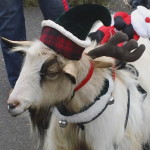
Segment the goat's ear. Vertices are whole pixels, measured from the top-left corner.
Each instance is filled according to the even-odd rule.
[[[113,65],[113,63],[111,62],[98,61],[94,61],[94,67],[97,68],[106,68],[114,66]]]
[[[13,41],[3,37],[1,37],[1,41],[5,43],[8,47],[9,49],[13,49],[15,47],[22,46],[29,47],[33,44],[32,43],[31,41]]]
[[[75,64],[71,61],[67,63],[67,64],[63,69],[64,72],[66,76],[70,79],[73,84],[77,83],[76,82],[77,68],[76,70]]]

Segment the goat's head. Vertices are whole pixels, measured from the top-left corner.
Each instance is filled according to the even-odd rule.
[[[43,104],[50,105],[52,106],[64,100],[69,101],[73,95],[75,86],[83,79],[86,75],[83,70],[83,75],[81,76],[82,69],[88,69],[90,60],[94,61],[92,58],[103,56],[109,56],[125,61],[135,61],[141,56],[144,51],[144,46],[142,45],[138,47],[136,41],[130,41],[125,44],[122,48],[115,45],[121,42],[126,40],[126,35],[122,33],[117,33],[108,43],[104,45],[89,52],[88,55],[83,54],[80,61],[69,60],[51,50],[40,41],[36,41],[28,46],[27,45],[22,47],[17,47],[13,50],[16,51],[21,50],[26,53],[25,57],[23,67],[18,80],[13,91],[10,95],[8,101],[9,110],[12,115],[17,115],[23,112],[31,107],[37,107]],[[95,67],[111,67],[112,63],[96,62],[95,60]],[[132,52],[129,52],[134,49],[136,49]]]
[[[102,46],[91,51],[87,54],[81,53],[78,58],[82,58],[79,60],[69,60],[67,55],[62,56],[63,54],[58,52],[57,50],[53,51],[49,46],[47,46],[39,40],[34,42],[22,42],[16,41],[16,42],[8,40],[3,38],[5,42],[9,43],[10,47],[13,45],[19,45],[19,47],[14,48],[14,51],[23,51],[25,54],[24,64],[23,65],[22,70],[13,91],[10,95],[8,101],[8,108],[10,112],[13,116],[23,113],[27,109],[36,107],[37,109],[41,105],[46,105],[53,106],[63,101],[69,101],[73,95],[75,87],[83,80],[87,73],[90,66],[90,61],[94,61],[95,58],[103,56],[107,56],[116,58],[120,60],[127,61],[135,61],[141,56],[145,49],[143,45],[138,47],[137,42],[133,41],[129,41],[122,47],[118,47],[117,44],[121,42],[127,41],[127,36],[122,33],[117,33],[109,42]],[[95,67],[109,67],[113,64],[100,62],[95,61]],[[103,19],[101,20],[105,23]]]
[[[65,59],[61,56],[52,51],[40,41],[35,41],[37,42],[33,42],[32,46],[28,47],[19,47],[14,50],[21,49],[25,52],[25,57],[23,67],[18,80],[13,91],[10,95],[8,101],[9,110],[12,115],[16,115],[21,113],[23,112],[30,107],[36,107],[40,105],[41,104],[48,103],[51,105],[53,105],[61,101],[61,100],[65,100],[70,98],[73,92],[73,88],[75,83],[76,83],[76,75],[77,71],[75,66],[77,62],[72,62],[71,60],[67,60]]]

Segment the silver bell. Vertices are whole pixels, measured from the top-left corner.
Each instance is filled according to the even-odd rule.
[[[112,95],[111,98],[109,100],[109,105],[114,104],[114,97]]]
[[[114,99],[113,95],[112,97],[111,95],[110,101],[113,101]]]
[[[68,123],[68,122],[64,120],[60,120],[59,122],[59,126],[62,128],[63,128],[67,127]]]

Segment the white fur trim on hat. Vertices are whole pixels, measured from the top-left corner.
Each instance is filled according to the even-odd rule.
[[[150,10],[149,10],[146,8],[142,6],[138,6],[136,10],[134,10],[131,14],[131,24],[132,24],[134,29],[138,35],[144,38],[150,38],[150,23],[148,23],[144,20],[148,17],[150,17]]]
[[[88,38],[85,40],[81,40],[75,36],[70,32],[65,29],[65,28],[54,22],[50,20],[45,20],[43,21],[42,21],[41,25],[43,26],[41,27],[47,26],[51,27],[57,30],[63,34],[65,36],[70,39],[74,42],[80,46],[85,48],[89,46],[90,46],[91,42],[92,41]]]

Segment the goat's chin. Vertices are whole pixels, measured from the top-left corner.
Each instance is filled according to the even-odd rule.
[[[17,107],[15,108],[12,110],[11,111],[8,107],[8,110],[11,115],[11,116],[16,117],[22,114],[27,110],[29,109],[29,107],[23,108],[21,107]]]
[[[20,111],[16,110],[18,111],[14,110],[8,110],[11,115],[11,116],[16,117],[20,115],[26,111],[27,110]]]

